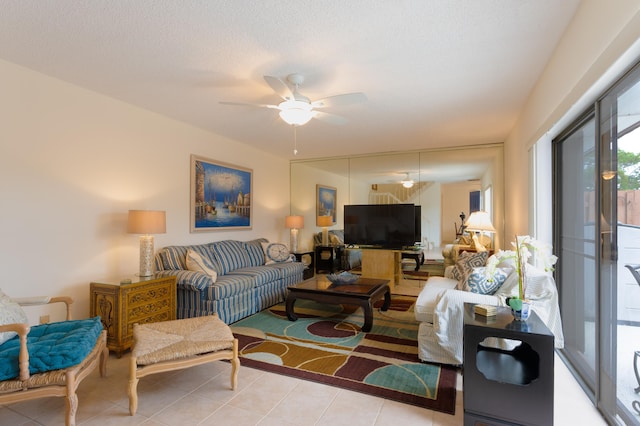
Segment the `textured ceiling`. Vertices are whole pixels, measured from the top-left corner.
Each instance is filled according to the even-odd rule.
[[[0,58],[197,126],[284,157],[297,159],[503,142],[575,11],[580,0],[407,0],[403,1],[361,0],[211,1],[179,0],[93,1],[61,0],[0,0]],[[365,92],[368,102],[326,109],[349,120],[344,126],[315,120],[297,129],[298,157],[293,156],[294,132],[272,109],[222,105],[220,101],[274,104],[280,100],[262,78],[265,74],[284,78],[293,71],[306,77],[299,91],[313,100],[340,93]]]

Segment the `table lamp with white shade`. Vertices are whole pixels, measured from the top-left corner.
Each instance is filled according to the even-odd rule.
[[[467,231],[473,231],[474,233],[472,239],[472,247],[478,251],[486,251],[487,249],[480,241],[477,234],[478,233],[482,234],[483,232],[490,233],[495,233],[496,231],[492,224],[488,213],[484,211],[477,211],[472,213],[464,224]]]
[[[166,215],[165,211],[138,210],[129,210],[128,217],[128,224],[127,229],[128,233],[141,234],[140,239],[140,271],[139,275],[143,277],[153,276],[154,238],[152,234],[160,234],[166,232]]]

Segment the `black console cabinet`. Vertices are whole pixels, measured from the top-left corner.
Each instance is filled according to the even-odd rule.
[[[305,268],[303,274],[303,279],[306,280],[314,276],[315,263],[314,258],[315,260],[315,255],[314,251],[304,251],[302,252],[293,253],[296,259],[296,261],[305,263]]]
[[[554,367],[554,336],[533,311],[527,321],[514,321],[509,308],[498,308],[498,314],[494,317],[486,317],[474,314],[474,304],[465,303],[463,336],[464,346],[463,398],[464,402],[464,426],[518,425],[553,425]],[[500,338],[518,341],[522,343],[512,350],[495,348],[480,345],[487,338]]]
[[[327,246],[317,245],[315,248],[315,257],[316,273],[334,273],[342,270],[342,259],[344,248],[342,245],[331,245]]]

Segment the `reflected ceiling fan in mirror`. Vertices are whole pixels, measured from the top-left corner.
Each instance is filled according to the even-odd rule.
[[[400,182],[404,188],[411,188],[413,187],[415,182],[410,178],[410,174],[406,172],[406,176],[404,180],[400,181]]]
[[[279,104],[254,104],[231,102],[219,102],[228,105],[250,106],[274,109],[278,110],[281,118],[285,123],[294,126],[301,126],[307,123],[313,118],[333,124],[344,124],[348,121],[343,117],[319,110],[329,107],[347,105],[357,103],[365,102],[367,99],[364,93],[358,92],[342,94],[327,97],[314,101],[303,95],[298,91],[299,87],[304,81],[304,77],[300,74],[295,73],[286,76],[286,82],[277,77],[269,76],[263,76],[266,82],[282,100]]]

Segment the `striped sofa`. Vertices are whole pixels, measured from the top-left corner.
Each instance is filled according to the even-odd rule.
[[[284,300],[289,286],[302,281],[304,265],[299,262],[287,262],[265,265],[265,257],[262,245],[267,239],[258,239],[246,242],[233,240],[227,240],[197,245],[163,247],[155,256],[156,276],[177,276],[177,318],[186,318],[209,315],[215,312],[227,325]],[[186,254],[189,248],[208,260],[217,274],[216,280],[202,272],[187,270]]]

